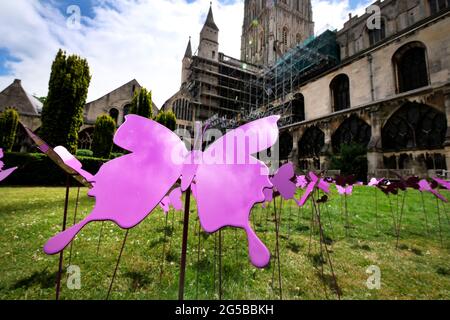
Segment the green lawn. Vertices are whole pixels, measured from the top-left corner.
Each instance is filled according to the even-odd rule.
[[[434,198],[429,194],[424,195],[430,232],[426,232],[421,196],[417,191],[408,191],[398,250],[393,229],[392,214],[387,197],[378,191],[378,218],[376,219],[374,189],[358,187],[348,201],[348,210],[351,224],[346,237],[340,197],[334,193],[329,202],[321,207],[321,214],[335,272],[343,299],[450,299],[450,227],[446,205],[440,205],[442,245],[439,234],[439,221]],[[0,299],[54,299],[58,256],[46,256],[42,250],[43,244],[61,228],[65,188],[16,188],[2,187],[0,193]],[[130,231],[111,299],[177,299],[182,226],[181,213],[170,214],[166,230],[164,214],[159,208],[140,225]],[[309,255],[311,209],[309,203],[303,210],[284,202],[281,216],[280,253],[283,299],[336,299],[335,290],[328,264],[324,264],[319,254],[319,235],[314,228]],[[111,277],[125,232],[112,223],[104,223],[99,253],[97,247],[102,223],[92,223],[81,232],[73,243],[71,264],[81,267],[81,290],[70,290],[66,287],[64,274],[61,299],[105,299]],[[241,230],[225,229],[222,261],[223,299],[279,299],[278,275],[273,273],[276,259],[272,259],[271,266],[263,270],[256,269],[248,261],[245,233]],[[198,252],[197,214],[193,207],[190,222],[185,299],[218,299],[218,293],[217,259],[214,249],[218,242],[217,236],[200,233],[200,256]],[[276,241],[272,208],[268,210],[258,207],[253,210],[252,219],[258,234],[273,253]],[[366,268],[376,264],[381,270],[381,290],[368,290]],[[87,215],[94,202],[86,196],[86,189],[81,189],[78,218]],[[76,192],[74,187],[70,193],[69,226],[73,221]],[[160,274],[165,229],[167,234],[165,247],[168,252],[161,281]],[[69,258],[69,247],[65,252],[65,268]],[[390,199],[393,207],[398,204],[395,196]],[[397,200],[401,207],[402,197]]]

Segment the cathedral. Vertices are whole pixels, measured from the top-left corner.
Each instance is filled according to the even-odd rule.
[[[220,52],[218,40],[219,28],[216,24],[211,7],[201,32],[198,48],[194,53],[190,40],[183,59],[180,90],[165,103],[163,109],[175,111],[179,128],[191,130],[195,121],[206,121],[223,130],[230,129],[248,121],[275,114],[281,115],[280,125],[280,161],[292,161],[298,170],[329,170],[331,156],[339,154],[341,145],[355,143],[362,145],[367,149],[368,176],[388,177],[394,171],[404,175],[430,176],[440,174],[450,168],[450,38],[450,0],[385,0],[372,3],[378,10],[369,10],[361,16],[350,16],[340,30],[329,30],[315,36],[311,0],[245,0],[245,12],[242,30],[240,60],[228,56]]]

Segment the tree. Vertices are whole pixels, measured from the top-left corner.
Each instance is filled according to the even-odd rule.
[[[102,158],[107,159],[110,157],[113,145],[113,138],[116,128],[116,124],[114,120],[111,116],[107,115],[102,115],[97,118],[94,129],[92,148],[93,153],[94,157]]]
[[[331,161],[330,170],[340,170],[342,175],[355,175],[358,180],[363,182],[367,180],[368,169],[367,160],[367,148],[360,144],[353,143],[351,144],[342,144],[340,150],[340,154],[332,157]]]
[[[156,116],[155,121],[165,126],[171,130],[174,131],[176,128],[176,118],[175,114],[171,111],[166,112],[162,111]]]
[[[147,90],[147,89],[142,87],[140,91],[135,93],[131,106],[130,113],[133,114],[139,115],[146,118],[152,118],[152,92]]]
[[[50,145],[61,145],[67,148],[71,153],[75,153],[77,147],[78,133],[83,123],[83,111],[86,100],[91,77],[87,61],[78,56],[74,55],[67,56],[64,51],[59,50],[53,63],[50,77],[48,95],[43,107],[41,132],[42,138],[47,141]]]
[[[4,151],[9,152],[11,151],[14,145],[19,119],[19,115],[16,110],[11,108],[7,108],[4,112],[0,113],[0,148],[3,148]]]

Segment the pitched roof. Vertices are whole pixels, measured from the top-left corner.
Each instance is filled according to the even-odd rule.
[[[25,91],[21,84],[21,80],[16,79],[12,84],[3,90],[0,94],[0,110],[3,110],[9,107],[15,108],[19,114],[30,115],[38,115],[41,113],[43,105],[39,100],[30,94]]]
[[[219,31],[219,29],[215,23],[212,10],[212,7],[210,6],[209,10],[205,24],[205,26],[207,26],[217,31]]]

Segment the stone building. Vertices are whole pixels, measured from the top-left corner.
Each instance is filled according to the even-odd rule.
[[[246,0],[244,7],[244,20],[241,41],[241,60],[243,60],[258,65],[271,66],[286,52],[290,49],[303,42],[314,35],[314,23],[312,20],[312,9],[310,0],[284,0],[280,1],[268,0]]]
[[[242,40],[241,61],[220,54],[215,57],[218,47],[216,34],[217,26],[208,35],[209,51],[199,49],[197,55],[193,55],[189,45],[184,59],[181,90],[165,103],[164,108],[179,110],[188,115],[182,125],[189,126],[196,120],[203,120],[215,113],[221,120],[222,127],[230,128],[239,123],[274,114],[280,114],[280,145],[281,161],[291,160],[299,170],[327,170],[333,154],[338,154],[341,144],[358,143],[367,147],[369,175],[383,176],[388,174],[387,169],[403,170],[403,174],[431,175],[437,170],[450,169],[450,134],[447,130],[450,123],[450,11],[450,0],[387,0],[373,2],[380,9],[380,17],[371,11],[361,16],[350,17],[341,30],[325,32],[317,37],[310,37],[313,26],[310,1],[281,1],[246,1]],[[218,101],[224,101],[219,112],[212,107],[213,103],[202,101],[191,91],[201,82]],[[231,78],[238,86],[230,87],[229,82],[222,80],[229,77],[220,67],[231,60],[237,69]],[[299,30],[301,41],[295,41],[291,30]],[[200,81],[204,73],[210,76],[209,83]],[[375,17],[379,23],[375,28],[369,23]],[[219,89],[232,92],[236,99],[223,93]],[[285,28],[290,31],[287,38],[281,31]],[[262,42],[257,39],[262,30],[264,34]],[[205,61],[204,65],[192,63],[196,60]],[[280,11],[285,13],[284,19],[279,19]],[[301,3],[301,10],[293,10]],[[204,28],[211,28],[208,20]],[[212,18],[211,9],[207,20]]]
[[[100,98],[85,105],[84,114],[84,123],[79,134],[79,149],[90,149],[92,142],[92,138],[94,126],[97,117],[103,114],[108,114],[114,118],[118,126],[122,124],[125,116],[129,113],[130,107],[135,91],[139,90],[141,86],[136,80],[132,80]],[[19,114],[21,124],[37,133],[41,125],[41,119],[42,103],[33,96],[25,91],[20,80],[16,80],[0,93],[0,112],[9,107],[15,108]],[[26,151],[33,150],[33,143],[29,139],[23,127],[19,126],[13,151]],[[156,115],[159,111],[153,103],[153,115]]]

